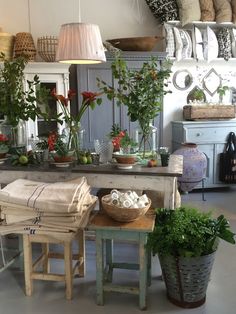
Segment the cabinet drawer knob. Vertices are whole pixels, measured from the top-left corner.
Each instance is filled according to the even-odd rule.
[[[201,136],[201,133],[196,133],[196,136],[199,136],[197,137]]]

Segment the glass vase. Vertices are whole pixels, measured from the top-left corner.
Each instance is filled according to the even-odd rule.
[[[20,120],[16,126],[11,125],[6,117],[3,122],[0,125],[0,133],[5,134],[9,139],[10,143],[10,147],[14,149],[25,149],[26,147],[27,142],[26,129],[26,122],[22,120]]]
[[[158,144],[158,135],[157,128],[151,123],[150,122],[147,128],[145,128],[145,132],[140,125],[135,131],[135,136],[134,140],[139,144],[138,146],[138,150],[141,155],[142,158],[147,158],[155,153],[156,153]]]
[[[112,160],[113,149],[113,145],[111,140],[105,141],[101,141],[97,139],[95,140],[94,141],[95,154],[99,154],[100,158],[100,162],[103,163],[107,163]]]
[[[63,129],[62,133],[65,137],[65,140],[68,144],[68,149],[75,152],[75,156],[79,161],[79,152],[84,149],[84,134],[85,130],[82,128],[80,123],[79,123],[75,126],[68,127],[70,126],[68,126]]]

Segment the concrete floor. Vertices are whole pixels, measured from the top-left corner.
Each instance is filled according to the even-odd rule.
[[[105,293],[105,306],[97,306],[95,301],[96,293],[95,285],[96,281],[95,260],[95,246],[93,240],[86,240],[86,259],[87,273],[85,278],[79,278],[74,280],[74,297],[72,301],[65,301],[65,293],[64,284],[55,282],[34,281],[34,293],[32,297],[26,297],[24,293],[24,279],[23,272],[18,269],[13,265],[9,268],[0,274],[0,314],[61,314],[94,313],[131,314],[140,313],[138,306],[138,296],[127,294]],[[148,308],[145,312],[149,314],[165,314],[169,313],[174,314],[236,314],[236,246],[221,242],[217,252],[207,293],[207,299],[205,304],[195,309],[182,309],[170,303],[166,297],[164,283],[159,278],[161,273],[158,261],[155,256],[152,261],[152,284],[148,291]],[[182,195],[182,204],[192,204],[205,210],[212,209],[217,211],[217,214],[223,213],[229,220],[233,229],[236,233],[236,187],[219,191],[208,191],[206,194],[206,202],[202,201],[201,193],[194,192],[186,195]],[[136,246],[133,244],[123,244],[117,243],[115,250],[115,257],[123,261],[124,259],[128,261],[135,260],[137,256]],[[115,280],[120,283],[137,284],[138,273],[134,271],[117,270],[115,273]],[[55,262],[53,266],[58,270],[63,270],[63,265],[59,262]]]

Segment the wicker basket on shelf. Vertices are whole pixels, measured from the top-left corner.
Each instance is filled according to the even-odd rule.
[[[44,61],[49,62],[55,62],[57,45],[58,45],[58,38],[54,36],[44,36],[37,39],[37,51],[39,55]]]
[[[26,56],[28,59],[28,61],[35,61],[36,53],[36,49],[34,43],[33,38],[31,34],[27,32],[21,32],[16,34],[15,41],[14,53],[15,57],[22,56]]]
[[[121,207],[107,203],[105,200],[107,197],[107,195],[106,195],[101,198],[102,203],[102,207],[107,214],[109,216],[115,220],[115,221],[122,222],[131,222],[136,220],[142,216],[146,214],[151,205],[151,201],[149,198],[149,204],[142,208],[129,208]]]
[[[11,35],[12,34],[2,32],[0,27],[0,50],[3,54],[4,53],[6,61],[7,60],[11,60],[13,56],[13,50],[14,46],[15,36]]]

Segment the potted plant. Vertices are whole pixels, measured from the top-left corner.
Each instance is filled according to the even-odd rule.
[[[147,247],[151,250],[153,255],[158,254],[165,284],[167,289],[167,297],[173,303],[182,307],[191,308],[199,306],[205,302],[207,287],[214,258],[220,238],[230,243],[235,244],[234,233],[230,230],[230,226],[223,214],[216,218],[213,217],[211,212],[204,213],[195,208],[183,207],[174,210],[163,208],[156,210],[156,223],[153,231],[148,238]]]
[[[27,89],[24,88],[24,69],[28,61],[25,57],[22,56],[15,58],[11,61],[6,59],[3,53],[0,54],[0,59],[3,63],[0,69],[0,115],[4,116],[5,120],[1,127],[5,132],[11,142],[19,140],[20,136],[16,133],[19,131],[18,125],[23,121],[27,121],[30,119],[34,120],[38,116],[47,119],[47,113],[41,111],[41,109],[36,104],[45,100],[46,95],[46,91],[40,88],[40,82],[38,76],[35,74],[33,81],[27,81]],[[23,129],[25,125],[21,124],[22,137],[25,137],[26,135]],[[12,143],[15,147],[18,143]]]
[[[66,140],[66,136],[64,135],[60,135],[54,132],[53,132],[49,135],[48,140],[48,145],[50,153],[50,154],[55,162],[56,163],[67,163],[72,161],[73,159],[74,151],[71,151],[68,146],[68,144]]]
[[[126,154],[130,153],[134,153],[138,145],[138,143],[133,140],[129,135],[127,131],[128,130],[122,130],[118,124],[113,124],[109,136],[112,140],[112,141],[114,152],[120,152]]]
[[[120,53],[116,53],[114,60],[111,65],[113,77],[117,80],[117,84],[113,87],[111,86],[101,79],[97,78],[97,84],[101,91],[106,94],[109,100],[116,99],[117,101],[117,105],[125,105],[128,109],[128,115],[132,122],[138,121],[142,133],[141,140],[139,144],[141,150],[142,146],[143,154],[144,158],[146,150],[150,149],[149,144],[149,136],[151,129],[152,121],[162,110],[162,99],[165,94],[170,92],[166,90],[167,84],[166,79],[168,79],[171,72],[170,67],[171,63],[168,61],[163,62],[161,69],[159,69],[156,58],[152,57],[149,62],[144,62],[140,69],[129,69],[125,60],[122,59]]]
[[[203,89],[202,89],[197,86],[195,86],[189,93],[187,96],[187,103],[202,103],[206,102],[206,97],[204,92]]]

